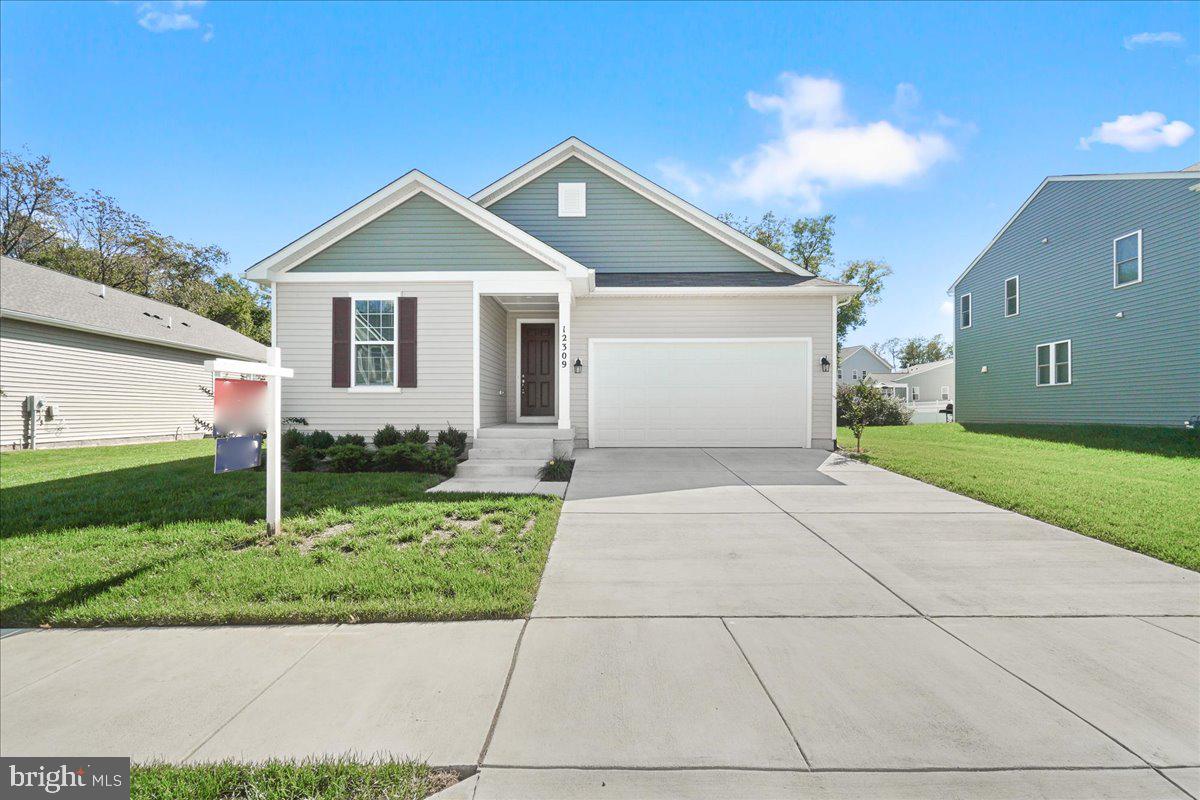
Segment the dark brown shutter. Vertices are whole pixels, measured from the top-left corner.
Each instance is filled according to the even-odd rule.
[[[350,297],[333,297],[332,302],[332,367],[331,386],[337,388],[349,387],[351,383],[352,345],[352,302]]]
[[[398,333],[397,342],[396,369],[397,387],[417,387],[417,297],[402,297],[397,299]]]

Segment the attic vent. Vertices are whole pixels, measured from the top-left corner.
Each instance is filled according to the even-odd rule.
[[[580,182],[558,183],[558,217],[586,217],[586,183]]]

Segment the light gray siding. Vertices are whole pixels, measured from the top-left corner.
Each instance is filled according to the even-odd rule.
[[[25,431],[22,404],[26,395],[37,394],[55,409],[54,418],[38,425],[38,446],[65,446],[78,444],[201,437],[207,430],[197,421],[212,422],[211,373],[202,364],[211,355],[5,318],[0,321],[0,444],[21,447]]]
[[[867,373],[872,372],[877,373],[890,371],[888,364],[865,347],[860,347],[843,360],[839,366],[841,373],[840,382],[847,384],[861,382]]]
[[[819,365],[822,355],[832,360],[835,352],[831,298],[763,297],[730,297],[691,297],[583,298],[577,301],[572,312],[571,360],[581,359],[585,366],[581,375],[571,375],[571,415],[577,442],[582,445],[588,436],[588,342],[590,338],[727,338],[750,337],[811,337],[813,365],[812,384],[812,434],[814,447],[831,447],[833,438],[833,394],[834,372],[823,373]]]
[[[953,402],[955,386],[955,368],[954,361],[950,361],[945,364],[907,376],[892,378],[919,390],[919,401],[923,403],[938,402]],[[949,401],[941,401],[940,390],[943,385],[949,388]]]
[[[480,298],[479,320],[480,324],[480,426],[496,425],[506,422],[507,380],[507,312],[495,298],[484,296]]]
[[[726,245],[682,219],[615,181],[576,158],[570,158],[490,206],[489,210],[586,266],[602,272],[699,272],[763,271],[767,268]],[[558,218],[558,182],[586,182],[586,217]]]
[[[472,288],[470,283],[405,283],[363,284],[331,282],[327,283],[277,284],[276,341],[282,349],[283,365],[295,369],[295,377],[283,382],[283,415],[305,417],[311,426],[335,433],[359,433],[369,438],[388,422],[401,429],[418,425],[433,431],[444,429],[448,423],[466,432],[473,428],[473,363]],[[418,387],[369,392],[331,386],[332,332],[331,310],[333,297],[357,294],[387,294],[418,298]]]
[[[546,265],[425,194],[418,194],[293,268],[295,272],[443,271],[478,270],[549,270]]]
[[[1190,190],[1200,177],[1049,182],[956,287],[956,415],[960,422],[1095,423],[1180,426],[1186,417],[1200,413],[1200,208],[1200,193]],[[1066,339],[1072,340],[1072,381],[1069,385],[1035,386],[1036,345]],[[1113,288],[1112,239],[1142,229],[1143,282],[1120,288]],[[1015,274],[1020,276],[1020,314],[1004,317],[1004,281]],[[960,297],[972,294],[972,326],[961,330],[957,314]]]

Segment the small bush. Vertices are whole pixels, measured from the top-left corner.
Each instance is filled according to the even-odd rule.
[[[348,443],[333,445],[326,453],[326,457],[333,471],[345,473],[365,471],[370,468],[372,460],[364,445]]]
[[[446,445],[450,447],[456,457],[461,457],[465,451],[468,437],[466,432],[457,429],[452,426],[448,426],[445,430],[439,432],[436,440],[438,445]]]
[[[425,461],[422,471],[439,474],[449,477],[454,477],[458,462],[456,454],[448,444],[439,444],[431,451],[426,451]]]
[[[408,442],[389,445],[380,448],[376,454],[375,462],[377,470],[387,472],[424,471],[428,460],[429,451],[425,446]]]
[[[281,436],[281,444],[282,448],[281,453],[285,454],[294,448],[305,444],[306,439],[306,435],[297,429],[292,428],[283,432]]]
[[[867,417],[863,421],[866,426],[908,425],[914,412],[906,407],[902,402],[895,398],[884,397],[877,387],[863,384],[852,384],[837,386],[837,404],[838,426],[850,426],[849,411],[852,398],[859,398],[858,404],[861,408],[861,399],[867,395],[858,386],[866,386],[866,392],[872,394],[873,398],[865,410]],[[862,413],[861,409],[855,413]]]
[[[569,480],[572,474],[574,461],[567,459],[552,459],[545,464],[539,471],[539,478],[544,481],[561,482]]]
[[[429,432],[423,429],[418,425],[412,429],[404,432],[401,437],[402,441],[412,443],[424,445],[429,443],[430,436]]]
[[[285,453],[286,460],[291,471],[296,472],[303,472],[312,471],[316,464],[317,459],[312,450],[307,445],[298,445]]]
[[[335,440],[332,434],[323,430],[316,430],[307,435],[305,443],[307,447],[311,450],[319,457],[323,456],[326,451],[335,444]]]
[[[356,434],[351,434],[347,433],[337,437],[335,443],[337,445],[355,445],[359,447],[366,447],[366,440],[362,435]]]
[[[387,424],[375,433],[373,439],[373,443],[377,449],[399,444],[402,440],[400,434],[392,424]]]

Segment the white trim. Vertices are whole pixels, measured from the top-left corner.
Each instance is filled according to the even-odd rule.
[[[812,273],[718,220],[575,137],[571,137],[472,195],[470,199],[485,208],[569,159],[575,157],[650,201],[696,227],[753,260],[775,271],[808,275]]]
[[[558,218],[586,218],[586,204],[587,182],[574,182],[561,182],[557,183]],[[579,192],[579,206],[577,210],[569,208],[572,191]]]
[[[1178,172],[1072,175],[1052,176],[1044,179],[986,246],[948,288],[947,293],[953,293],[956,287],[973,267],[983,258],[1047,184],[1054,182],[1077,182],[1081,181],[1128,180],[1195,179],[1195,173]]]
[[[1006,318],[1018,316],[1020,312],[1020,292],[1019,275],[1015,275],[1005,279],[1004,286],[1003,311]],[[1009,281],[1016,281],[1015,299],[1016,309],[1012,314],[1008,314],[1008,302],[1007,287]]]
[[[1143,279],[1143,271],[1142,228],[1117,237],[1112,240],[1113,289],[1117,289],[1141,283]],[[1120,283],[1118,278],[1117,243],[1132,236],[1137,236],[1137,279]]]
[[[1040,388],[1058,386],[1071,385],[1073,381],[1073,345],[1071,339],[1044,342],[1035,345],[1035,387]],[[1046,383],[1039,383],[1037,354],[1041,347],[1049,347],[1049,357],[1050,381]],[[1057,361],[1056,357],[1058,346],[1063,344],[1067,345],[1067,361],[1068,379],[1064,382],[1057,381],[1056,367]]]
[[[957,329],[969,329],[973,323],[973,301],[971,293],[968,292],[960,296],[957,305]],[[967,299],[967,308],[968,324],[962,325],[962,300]]]
[[[277,283],[443,283],[453,282],[493,281],[521,289],[545,288],[549,291],[557,292],[567,279],[559,272],[551,270],[531,270],[527,271],[403,271],[298,273],[289,272],[272,276],[272,280]]]
[[[592,371],[589,375],[587,390],[588,423],[588,447],[600,447],[605,446],[596,438],[595,413],[595,397],[596,377],[594,349],[596,344],[619,343],[648,344],[699,343],[806,343],[807,364],[806,379],[806,388],[808,393],[805,447],[812,448],[812,420],[814,391],[814,366],[813,341],[812,337],[688,337],[681,338],[630,337],[590,337],[588,341],[588,368]]]
[[[591,290],[589,296],[594,297],[667,296],[692,295],[711,296],[734,295],[754,295],[767,296],[790,295],[852,297],[862,292],[862,287],[847,285],[834,286],[822,285],[809,287],[801,285],[781,287],[722,287],[718,286],[704,287],[598,287]]]
[[[82,323],[72,322],[9,309],[0,309],[0,318],[10,319],[53,327],[90,333],[120,339],[162,346],[170,348],[218,356],[232,356],[244,357],[244,354],[212,348],[128,333]]]
[[[831,438],[836,444],[837,434],[837,392],[838,384],[841,379],[841,361],[837,341],[837,317],[839,305],[837,297],[831,298],[832,306],[831,337],[831,344],[834,356],[831,372],[834,376],[831,380]]]
[[[420,193],[424,194],[538,260],[571,277],[587,277],[587,268],[418,170],[413,170],[247,269],[244,274],[248,279],[261,281],[289,270]],[[338,273],[321,273],[331,275],[333,280],[345,279]]]
[[[520,389],[520,382],[522,370],[521,356],[522,352],[522,327],[526,324],[551,324],[557,328],[557,318],[542,318],[521,318],[517,320],[516,337],[515,371],[513,377],[513,385],[515,401],[515,420],[519,423],[558,423],[558,413],[559,393],[558,378],[556,370],[556,383],[554,395],[555,410],[553,415],[533,416],[522,416],[521,411],[522,396]]]
[[[472,283],[472,336],[473,382],[472,386],[473,402],[472,410],[473,416],[473,431],[472,438],[477,440],[481,424],[481,380],[480,367],[481,345],[480,316],[480,296],[478,284]]]
[[[569,291],[564,291],[558,296],[559,308],[555,339],[556,361],[558,368],[558,382],[556,386],[558,427],[562,429],[571,429],[571,405],[570,401],[571,383],[571,309],[573,298]]]
[[[398,341],[399,317],[398,294],[376,293],[353,293],[349,295],[351,302],[351,366],[350,384],[347,391],[354,392],[400,392],[401,388],[396,386],[398,367]],[[357,345],[385,344],[384,340],[364,340],[360,342],[356,337],[356,304],[360,301],[387,301],[393,304],[393,337],[391,344],[393,351],[393,372],[390,385],[357,385],[356,366],[357,365]]]

